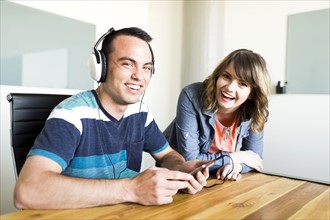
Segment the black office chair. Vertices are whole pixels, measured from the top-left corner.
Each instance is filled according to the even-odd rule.
[[[44,125],[47,118],[54,107],[63,100],[71,96],[72,95],[45,94],[11,93],[7,95],[7,100],[11,103],[10,107],[11,121],[11,142],[12,150],[14,161],[14,165],[16,169],[16,175],[18,176],[26,159],[26,157],[35,140],[37,136],[41,131]]]

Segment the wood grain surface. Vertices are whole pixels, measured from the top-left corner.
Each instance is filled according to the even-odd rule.
[[[184,194],[179,192],[174,198],[173,203],[167,205],[157,206],[144,206],[136,204],[121,204],[101,207],[80,209],[54,210],[26,210],[9,213],[1,215],[1,220],[18,219],[127,219],[329,219],[329,185],[275,176],[258,173],[243,174],[242,180],[236,181],[227,181],[221,185],[217,185],[211,188],[204,188],[202,191],[195,195]],[[210,178],[207,183],[210,185],[221,181]]]

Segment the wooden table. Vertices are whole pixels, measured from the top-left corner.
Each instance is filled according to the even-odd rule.
[[[1,215],[1,220],[10,219],[119,219],[329,219],[329,185],[297,180],[257,173],[244,174],[240,181],[227,181],[222,185],[218,185],[211,188],[206,188],[197,194],[193,195],[178,193],[174,198],[174,202],[168,205],[156,206],[144,206],[136,204],[121,204],[101,207],[80,209],[54,210],[29,210],[19,211]],[[209,185],[219,180],[209,179]]]

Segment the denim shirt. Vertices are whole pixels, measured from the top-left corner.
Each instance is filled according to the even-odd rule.
[[[203,160],[211,160],[221,155],[220,153],[209,153],[208,151],[212,145],[215,133],[215,111],[204,111],[202,96],[204,88],[202,81],[186,86],[181,92],[178,101],[176,118],[171,123],[163,132],[170,145],[176,150],[187,160],[192,160],[196,159]],[[238,132],[238,136],[236,142],[235,151],[243,151],[250,150],[256,153],[262,157],[264,132],[263,131],[257,134],[250,129],[251,119],[250,120],[242,121],[237,128]],[[211,172],[215,171],[221,167],[222,163],[225,165],[230,163],[229,152],[222,152],[223,155],[226,155],[223,160],[217,160],[214,165],[210,168]],[[253,169],[242,163],[242,169],[241,173],[245,173],[250,171]]]

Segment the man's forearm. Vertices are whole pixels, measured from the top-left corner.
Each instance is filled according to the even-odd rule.
[[[130,200],[124,196],[128,194],[123,191],[127,188],[124,187],[129,179],[116,180],[84,179],[69,177],[58,174],[49,173],[47,174],[42,174],[43,177],[35,181],[32,181],[21,186],[21,182],[17,184],[18,190],[15,194],[15,203],[18,209],[57,209],[74,208],[91,207],[121,203]]]
[[[167,168],[171,170],[179,170],[181,166],[185,161],[185,159],[177,152],[173,150],[174,151],[172,151],[165,155],[166,156],[162,159],[161,166]]]

